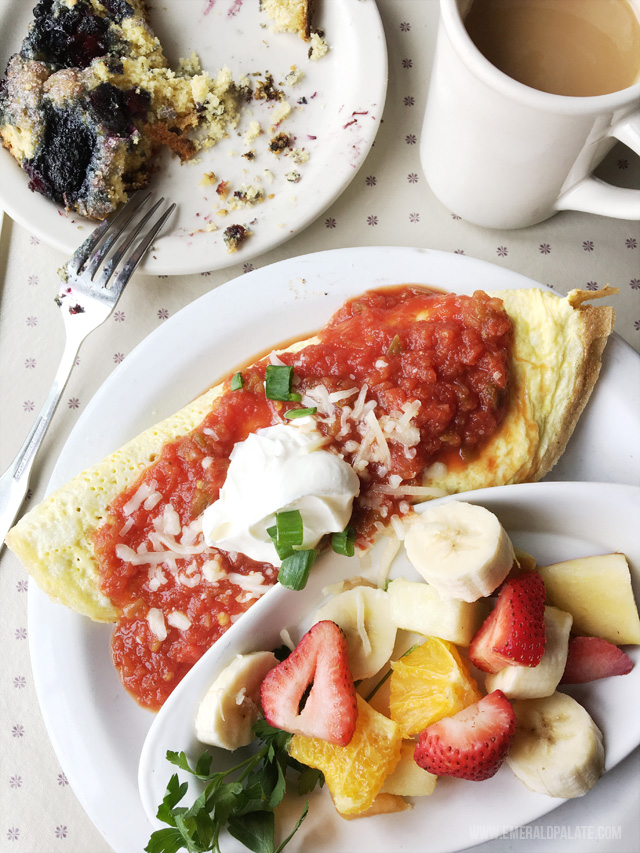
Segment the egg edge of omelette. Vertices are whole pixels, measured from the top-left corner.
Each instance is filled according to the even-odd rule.
[[[500,428],[478,455],[461,469],[425,480],[425,484],[452,493],[523,482],[534,482],[546,475],[561,456],[592,391],[600,371],[602,352],[613,329],[614,311],[610,306],[583,305],[583,301],[611,294],[614,288],[595,292],[573,291],[566,297],[534,288],[489,293],[501,299],[514,327],[511,403]],[[121,613],[99,589],[99,566],[93,555],[92,534],[106,517],[108,505],[149,466],[164,444],[192,431],[202,420],[223,389],[222,382],[173,415],[146,430],[95,465],[88,468],[54,492],[24,516],[6,536],[6,545],[16,554],[40,588],[53,599],[96,621],[114,622]],[[298,350],[313,342],[313,337],[286,348]],[[563,405],[554,409],[550,399],[560,399]]]

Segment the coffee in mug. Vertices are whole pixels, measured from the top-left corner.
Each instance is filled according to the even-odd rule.
[[[588,97],[611,93],[631,86],[640,78],[640,24],[628,0],[474,0],[464,20],[465,27],[472,41],[488,61],[510,77],[527,86],[556,95]]]
[[[497,229],[522,228],[545,220],[562,210],[573,210],[640,221],[640,190],[613,186],[595,178],[592,173],[618,139],[640,155],[640,0],[440,0],[440,20],[420,146],[421,164],[431,190],[448,209],[471,223]]]

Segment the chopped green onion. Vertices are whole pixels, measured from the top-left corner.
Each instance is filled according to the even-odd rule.
[[[287,545],[293,547],[302,545],[303,541],[303,523],[301,514],[299,510],[276,512],[277,541],[279,545],[283,546]]]
[[[279,558],[282,560],[291,555],[294,551],[291,546],[280,546],[278,542],[277,533],[277,525],[274,525],[266,529],[268,534],[272,540]]]
[[[348,526],[343,531],[335,533],[332,536],[331,542],[332,548],[336,553],[349,557],[354,556],[355,550],[355,541],[356,533],[354,528]]]
[[[267,398],[273,400],[290,401],[291,389],[293,378],[293,367],[285,365],[273,365],[271,364],[266,366],[265,379],[265,394]]]
[[[279,572],[278,579],[281,585],[294,590],[300,590],[304,588],[307,582],[309,574],[318,552],[314,549],[297,551],[284,559]]]
[[[308,408],[291,409],[284,413],[284,417],[290,419],[295,419],[314,414],[317,412],[317,407],[310,407]]]
[[[272,540],[274,546],[278,555],[281,560],[293,553],[293,549],[290,547],[283,548],[278,544],[277,537],[277,528],[275,524],[271,527],[267,528],[267,532]]]
[[[244,385],[244,379],[241,372],[236,372],[233,376],[230,381],[230,390],[234,391],[241,389]]]
[[[277,553],[282,560],[294,553],[294,549],[302,545],[303,541],[303,524],[301,515],[299,510],[293,510],[276,513],[276,524],[266,530],[271,538]]]

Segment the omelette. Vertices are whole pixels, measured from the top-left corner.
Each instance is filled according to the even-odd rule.
[[[598,377],[603,349],[613,328],[613,308],[586,304],[590,300],[616,291],[610,288],[596,293],[573,291],[565,298],[534,288],[464,297],[408,286],[371,292],[349,301],[318,335],[271,354],[205,392],[174,415],[147,430],[55,491],[20,520],[5,540],[41,588],[55,600],[94,620],[117,623],[111,652],[124,684],[143,705],[157,709],[188,668],[277,578],[276,568],[203,547],[198,519],[219,493],[234,443],[270,423],[282,422],[288,408],[311,405],[319,427],[361,478],[361,490],[352,518],[363,546],[394,518],[410,512],[412,504],[438,495],[542,479],[561,456]],[[302,378],[296,404],[265,400],[264,377],[267,364],[290,364]],[[240,375],[243,388],[232,385]]]

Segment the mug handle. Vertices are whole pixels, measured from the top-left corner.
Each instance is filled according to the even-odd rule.
[[[555,205],[556,210],[570,210],[602,215],[614,218],[633,220],[640,220],[640,190],[618,187],[593,177],[588,177],[575,185],[559,197]],[[622,120],[612,127],[609,135],[613,136],[640,155],[640,112],[635,112]]]

